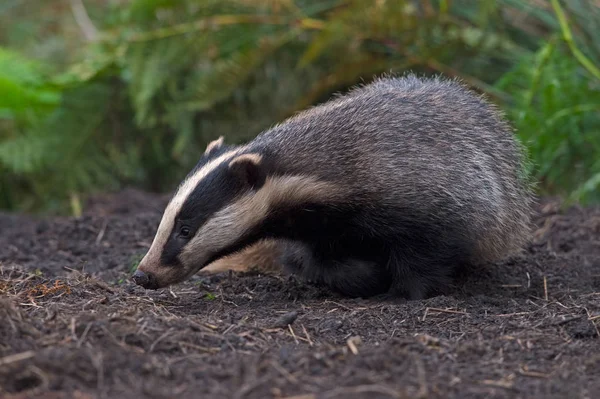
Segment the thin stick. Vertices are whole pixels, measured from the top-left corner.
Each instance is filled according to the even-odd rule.
[[[549,374],[533,371],[529,371],[526,366],[521,366],[519,371],[519,375],[520,374],[524,376],[536,378],[543,378],[545,379],[550,378],[551,375]]]
[[[544,293],[544,297],[547,302],[548,300],[548,293],[547,280],[546,276],[543,277]]]
[[[87,12],[82,0],[70,0],[70,4],[72,12],[76,22],[82,31],[85,37],[88,41],[92,41],[96,40],[98,36],[98,32],[96,28],[90,18]]]
[[[452,310],[450,309],[432,308],[429,308],[428,307],[429,311],[434,311],[446,313],[459,314],[468,315],[468,313],[463,311]]]
[[[35,356],[35,352],[33,351],[27,351],[15,354],[6,356],[2,358],[0,358],[0,365],[7,365],[16,362],[29,359]]]
[[[346,397],[351,395],[364,394],[380,394],[388,396],[395,398],[399,398],[404,397],[400,393],[393,389],[389,387],[381,385],[359,385],[357,386],[338,388],[323,393],[323,398]]]
[[[288,324],[288,329],[289,327],[290,332],[294,339],[297,345],[299,344],[298,338],[296,336],[291,326],[291,324]]]
[[[195,349],[201,352],[208,353],[212,353],[210,354],[216,353],[220,351],[220,348],[208,347],[204,347],[184,341],[180,341],[179,344],[190,348]]]
[[[271,366],[276,370],[287,380],[292,384],[297,384],[299,380],[288,371],[280,365],[275,362],[271,362]]]
[[[588,319],[592,324],[593,325],[598,337],[600,337],[600,330],[594,321],[596,318],[600,317],[600,315],[596,316],[592,316],[587,308],[584,308],[586,312]]]
[[[347,345],[352,353],[355,355],[358,355],[359,353],[357,346],[358,343],[359,345],[361,341],[360,337],[356,336],[354,337],[352,337],[347,340]]]
[[[173,330],[169,330],[163,334],[159,337],[151,344],[148,353],[153,352],[154,349],[158,343],[167,337],[173,334]]]
[[[107,227],[108,221],[107,219],[104,219],[101,229],[96,238],[95,243],[97,245],[99,245],[101,242],[102,238],[103,238]]]
[[[468,315],[468,313],[467,312],[454,310],[448,309],[435,308],[431,307],[427,307],[425,310],[424,315],[422,319],[422,321],[426,321],[425,320],[430,311],[445,313],[456,314]]]
[[[303,331],[310,346],[312,347],[313,345],[313,343],[304,325],[302,324]]]

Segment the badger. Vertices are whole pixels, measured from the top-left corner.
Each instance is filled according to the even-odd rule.
[[[136,284],[153,290],[186,280],[208,265],[236,255],[243,266],[243,252],[259,245],[258,255],[269,257],[259,251],[274,251],[284,271],[352,297],[370,297],[379,295],[419,299],[446,292],[460,267],[497,261],[521,250],[529,238],[532,200],[531,185],[525,171],[527,155],[508,122],[493,104],[458,80],[409,74],[400,77],[382,76],[302,112],[260,133],[251,141],[242,145],[227,145],[222,138],[211,143],[195,167],[181,183],[166,208],[151,246],[132,277]]]

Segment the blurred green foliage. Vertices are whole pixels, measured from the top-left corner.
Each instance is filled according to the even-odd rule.
[[[223,134],[228,142],[244,142],[274,123],[303,108],[327,99],[331,94],[385,72],[411,71],[457,76],[501,104],[529,149],[542,194],[559,194],[577,201],[600,201],[600,11],[600,2],[594,0],[544,1],[535,0],[455,1],[363,0],[65,0],[6,0],[0,7],[0,208],[31,210],[61,210],[70,201],[72,212],[78,213],[80,195],[132,183],[151,190],[170,190],[196,161],[207,142]]]

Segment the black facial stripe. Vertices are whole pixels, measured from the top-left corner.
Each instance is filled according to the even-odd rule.
[[[165,265],[179,265],[178,257],[187,243],[193,238],[200,227],[217,212],[227,205],[233,202],[246,188],[239,184],[237,180],[230,177],[228,163],[225,162],[218,166],[202,179],[185,200],[175,218],[175,223],[161,254],[161,263]],[[188,228],[190,232],[187,238],[180,237],[179,231],[184,226]]]
[[[177,216],[177,219],[195,224],[199,227],[210,217],[215,213],[234,200],[246,188],[239,184],[236,180],[230,178],[228,171],[228,163],[225,162],[217,167],[213,171],[203,178],[201,182],[195,187],[183,204]],[[197,230],[193,229],[194,233]]]
[[[161,265],[166,266],[180,266],[181,264],[180,260],[179,260],[178,256],[182,249],[184,245],[179,244],[170,236],[161,254]]]

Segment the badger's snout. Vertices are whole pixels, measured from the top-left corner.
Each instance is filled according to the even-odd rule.
[[[151,273],[146,273],[138,269],[132,276],[133,281],[138,285],[146,289],[157,289],[158,287],[157,281],[155,277]]]

